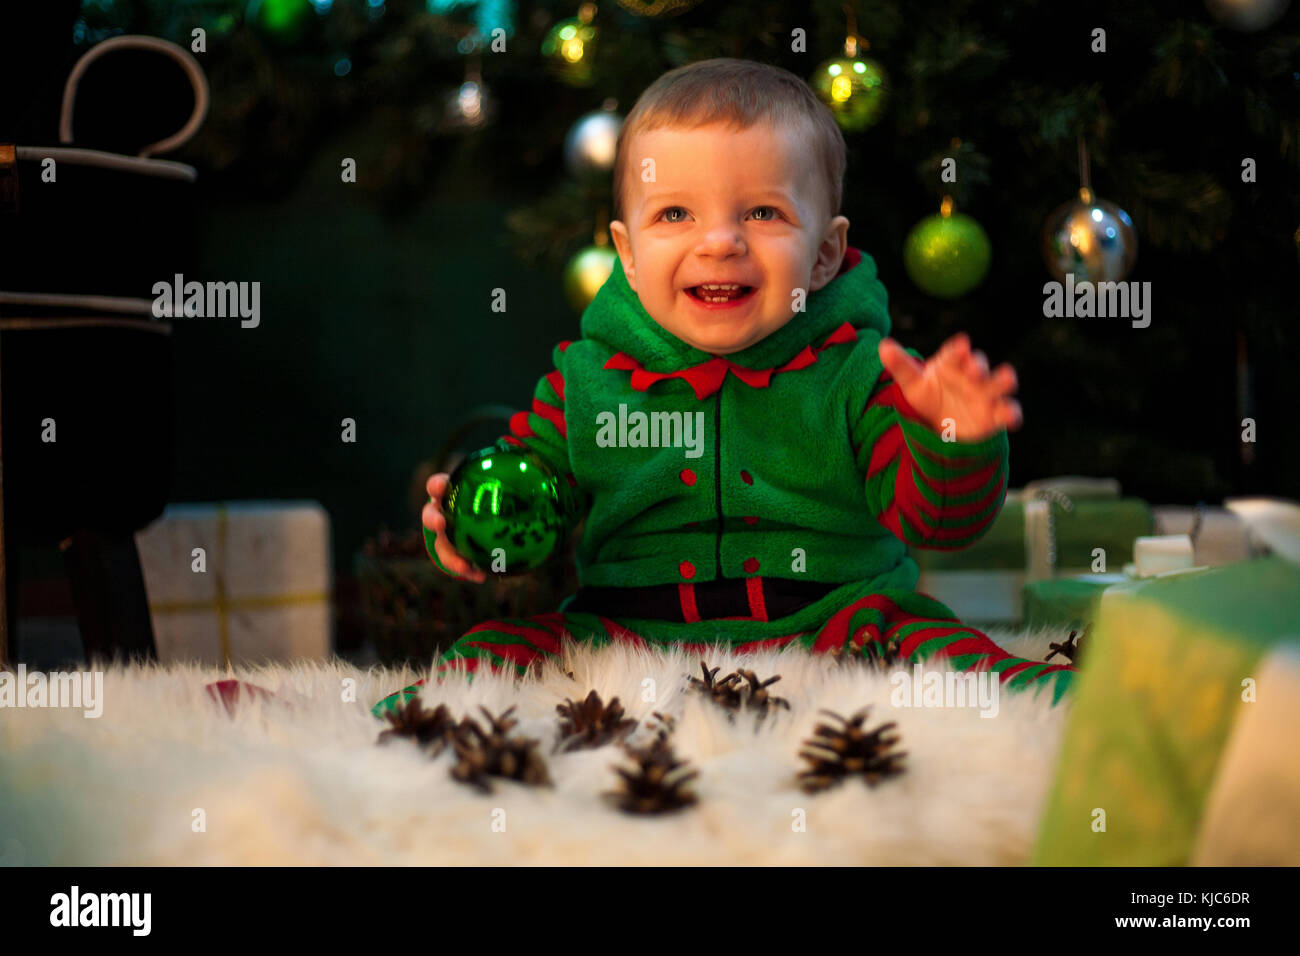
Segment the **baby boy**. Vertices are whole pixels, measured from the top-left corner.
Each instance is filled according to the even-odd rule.
[[[781,69],[743,60],[713,59],[674,69],[647,88],[628,116],[619,137],[614,181],[616,268],[581,318],[581,339],[559,343],[529,409],[514,416],[508,441],[529,446],[574,488],[586,524],[577,555],[581,587],[554,614],[479,623],[442,655],[437,671],[523,670],[559,652],[561,638],[755,650],[788,646],[917,660],[939,654],[955,667],[994,670],[1005,687],[1053,685],[1056,700],[1068,689],[1072,667],[1014,658],[979,631],[961,624],[944,604],[915,590],[919,572],[905,547],[962,548],[983,534],[1003,506],[1008,476],[1007,430],[1020,426],[1015,373],[1008,364],[994,370],[960,333],[927,362],[888,337],[887,297],[871,257],[847,244],[848,220],[839,213],[847,150],[835,120],[801,79]],[[448,476],[434,475],[422,521],[436,533],[435,562],[446,572],[482,582],[486,576],[449,545],[440,506]],[[375,705],[377,714],[419,691],[415,684]]]

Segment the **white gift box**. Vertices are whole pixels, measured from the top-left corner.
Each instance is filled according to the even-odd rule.
[[[243,501],[169,505],[160,518],[136,535],[160,662],[188,660],[211,664],[248,663],[327,658],[333,643],[331,606],[332,574],[329,516],[322,506],[312,501]]]
[[[1209,506],[1204,509],[1201,523],[1194,545],[1193,563],[1197,565],[1219,566],[1249,559],[1251,552],[1246,525],[1238,516],[1221,506]],[[1155,535],[1189,534],[1195,523],[1196,508],[1187,506],[1158,506],[1153,509]]]

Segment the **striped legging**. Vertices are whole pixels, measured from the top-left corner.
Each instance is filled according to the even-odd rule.
[[[1053,705],[1068,691],[1076,669],[1070,663],[1051,664],[1012,656],[981,631],[959,622],[942,603],[917,591],[886,590],[862,595],[834,611],[818,626],[783,632],[782,621],[798,624],[807,617],[803,612],[773,621],[762,621],[763,629],[774,636],[731,636],[718,633],[717,625],[750,619],[707,619],[692,623],[618,620],[594,613],[560,611],[523,618],[490,620],[473,627],[440,656],[434,677],[440,682],[453,673],[471,679],[477,671],[525,673],[532,665],[558,658],[564,637],[598,646],[621,641],[641,647],[676,647],[700,654],[721,647],[736,653],[798,647],[813,653],[825,653],[835,649],[869,656],[889,644],[896,644],[898,661],[910,663],[941,656],[954,669],[995,671],[1004,689],[1053,687]],[[424,679],[382,699],[371,710],[377,717],[421,692]]]

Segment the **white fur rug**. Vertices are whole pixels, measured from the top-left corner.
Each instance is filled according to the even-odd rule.
[[[372,703],[423,675],[410,670],[360,669],[343,662],[219,670],[197,666],[115,669],[104,672],[102,717],[85,718],[81,709],[0,709],[0,863],[39,865],[803,865],[1024,864],[1029,857],[1069,708],[1069,698],[1052,708],[1049,693],[1000,692],[996,717],[982,717],[977,707],[894,707],[890,674],[801,654],[707,655],[722,677],[740,666],[783,678],[769,689],[792,704],[759,724],[742,715],[732,725],[720,708],[687,689],[686,675],[699,676],[701,655],[575,645],[568,648],[564,668],[553,666],[521,683],[486,675],[427,689],[425,705],[447,704],[455,717],[516,706],[517,733],[540,739],[554,789],[533,788],[499,779],[488,796],[450,778],[451,750],[431,760],[408,740],[376,745],[383,723],[369,714]],[[628,763],[618,745],[555,755],[558,702],[582,699],[590,689],[619,698],[629,716],[648,722],[654,710],[674,717],[673,749],[701,773],[692,785],[700,803],[672,815],[629,817],[600,799],[619,780],[610,765]],[[797,755],[825,707],[847,716],[873,704],[867,728],[894,720],[907,770],[870,788],[858,777],[821,794],[804,794],[795,777],[806,765]],[[203,691],[205,683],[233,676],[276,692],[276,700],[245,702],[232,717]],[[1039,660],[1062,631],[1022,635],[989,631],[1010,652]],[[657,700],[642,700],[646,677],[654,678]],[[645,722],[633,742],[648,738]]]

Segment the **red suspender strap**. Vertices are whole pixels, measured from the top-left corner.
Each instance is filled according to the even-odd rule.
[[[701,619],[697,608],[693,584],[681,583],[678,586],[680,603],[684,621],[688,623],[697,622]]]
[[[768,620],[763,589],[763,579],[757,576],[746,579],[746,585],[751,617],[755,620],[764,621]]]

